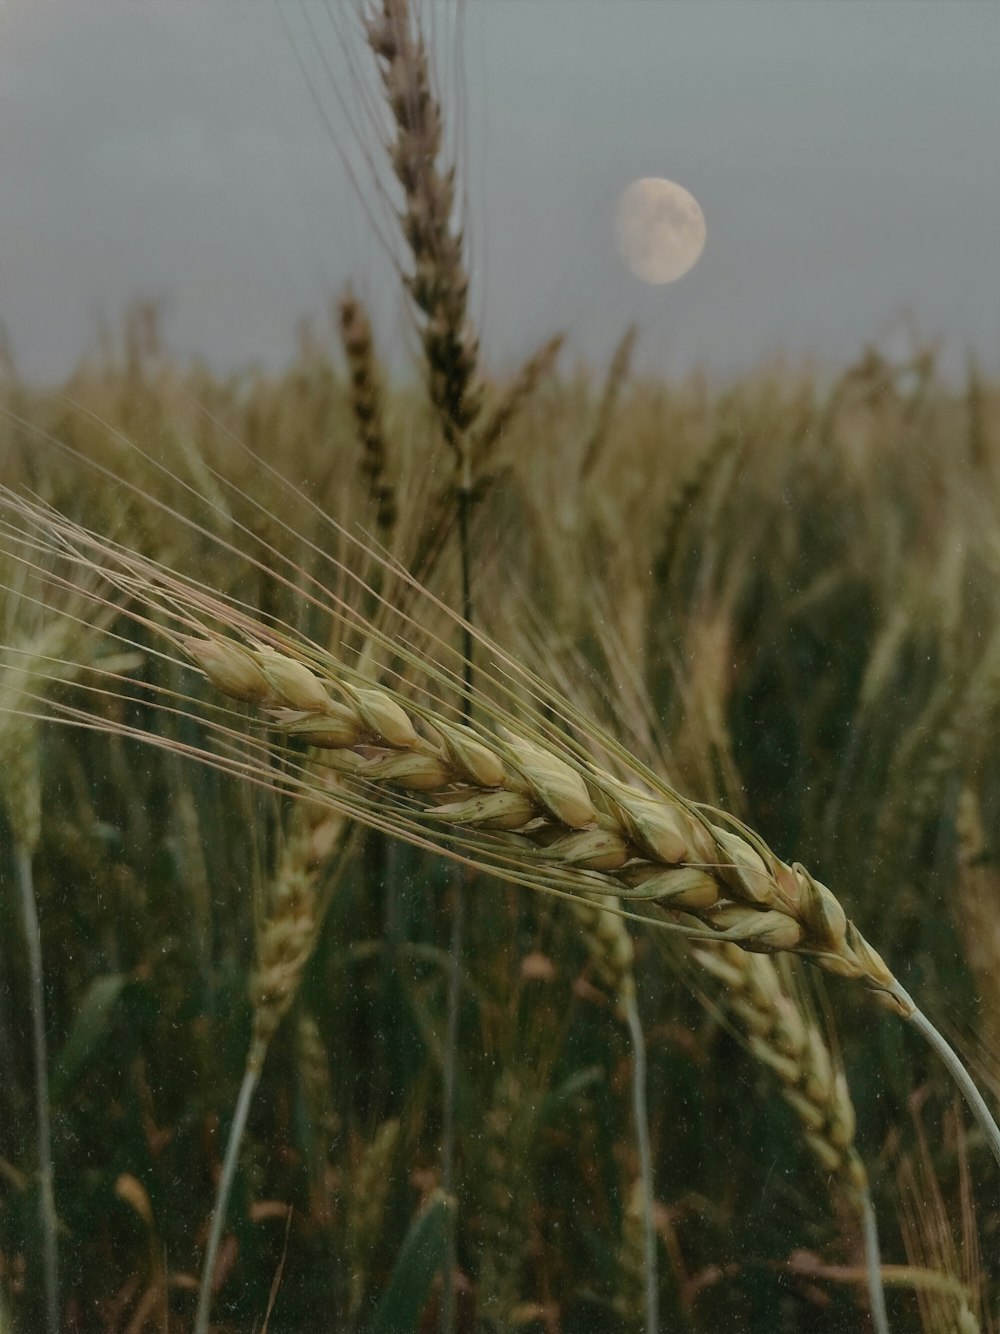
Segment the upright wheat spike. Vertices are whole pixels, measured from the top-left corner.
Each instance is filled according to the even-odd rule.
[[[656,559],[657,582],[669,588],[673,585],[677,576],[677,564],[683,543],[692,520],[697,514],[702,498],[714,480],[731,459],[742,450],[743,443],[738,434],[727,430],[720,430],[710,445],[695,461],[688,474],[682,478],[669,502],[661,523],[662,538],[660,551]]]
[[[482,409],[482,386],[477,383],[478,340],[467,315],[468,278],[463,255],[464,239],[453,219],[455,203],[455,168],[442,163],[443,138],[441,109],[432,89],[430,68],[420,26],[411,24],[408,0],[381,0],[381,9],[367,22],[368,41],[377,59],[397,133],[390,159],[406,198],[400,221],[414,264],[405,282],[421,318],[421,335],[428,374],[428,391],[455,463],[454,507],[457,514],[462,598],[465,698],[471,697],[473,676],[471,624],[473,617],[470,530],[472,500],[476,482],[470,430]],[[458,1037],[460,970],[464,916],[464,894],[457,892],[452,910],[448,994],[448,1019],[443,1068],[442,1184],[446,1193],[454,1196],[454,1116]],[[454,1327],[455,1232],[449,1229],[449,1253],[445,1266],[441,1325],[446,1334]]]
[[[521,408],[535,393],[538,387],[551,372],[565,340],[565,336],[560,334],[549,340],[531,355],[508,386],[488,417],[475,434],[473,446],[475,459],[482,468],[494,447],[500,440]]]
[[[644,1312],[646,1260],[644,1189],[641,1178],[637,1178],[629,1187],[622,1215],[622,1235],[618,1250],[618,1265],[620,1276],[619,1291],[613,1302],[613,1309],[631,1328],[638,1327]]]
[[[593,430],[584,451],[581,466],[581,476],[586,479],[592,474],[599,459],[611,427],[617,403],[622,387],[628,376],[638,332],[637,326],[631,322],[627,327],[613,352],[596,414]]]
[[[309,1161],[311,1184],[311,1212],[328,1229],[332,1220],[328,1168],[332,1145],[340,1126],[340,1119],[335,1109],[329,1057],[316,1018],[300,1006],[297,1013],[296,1036],[297,1069],[309,1124]]]
[[[634,948],[618,900],[597,894],[587,894],[571,901],[572,912],[583,934],[591,965],[599,979],[615,997],[620,1011],[628,1027],[633,1054],[632,1099],[639,1164],[639,1177],[636,1183],[637,1222],[629,1216],[628,1228],[638,1228],[640,1238],[644,1323],[646,1334],[657,1334],[659,1326],[659,1302],[653,1166],[647,1102],[647,1066],[645,1037],[639,1011],[634,972]],[[632,1256],[635,1249],[626,1244],[625,1253]]]
[[[345,831],[344,817],[319,803],[299,802],[294,808],[291,827],[273,876],[258,929],[257,963],[250,981],[250,998],[254,1010],[252,1048],[261,1060],[273,1036],[297,995],[304,967],[311,956],[325,905],[320,897],[320,882],[340,849]]]
[[[257,925],[257,962],[249,986],[253,1017],[252,1036],[224,1156],[203,1263],[194,1327],[195,1334],[208,1334],[216,1262],[250,1108],[272,1039],[297,995],[303,972],[315,945],[325,906],[320,897],[320,882],[342,841],[346,822],[340,813],[318,803],[300,802],[294,807],[291,830],[268,888]]]
[[[507,1331],[512,1327],[521,1295],[521,1272],[531,1233],[530,1207],[532,1162],[539,1099],[537,1089],[526,1087],[523,1079],[515,1070],[503,1069],[494,1087],[492,1102],[483,1119],[484,1166],[479,1186],[481,1258],[477,1283],[477,1313],[489,1330]]]
[[[381,9],[366,22],[368,41],[379,62],[383,84],[396,127],[396,139],[391,150],[393,168],[405,194],[405,206],[400,220],[415,266],[405,281],[415,304],[423,316],[422,338],[429,374],[429,397],[439,413],[447,442],[468,469],[470,464],[466,433],[481,409],[481,389],[474,383],[479,344],[467,317],[468,281],[464,267],[462,234],[451,227],[455,204],[455,169],[441,166],[443,131],[440,107],[432,89],[427,54],[419,28],[412,24],[407,0],[382,0]],[[471,478],[464,479],[471,490]]]
[[[393,1118],[382,1123],[374,1137],[364,1148],[351,1181],[351,1193],[347,1209],[346,1241],[349,1263],[349,1314],[353,1322],[359,1315],[372,1265],[373,1254],[380,1238],[392,1177],[390,1169],[400,1135],[400,1120]]]
[[[351,383],[351,405],[361,448],[361,471],[367,483],[369,494],[376,507],[376,521],[383,541],[391,534],[397,521],[397,505],[395,489],[389,477],[388,454],[382,411],[382,391],[376,363],[371,326],[365,309],[349,288],[341,298],[338,309],[341,338],[348,364]]]

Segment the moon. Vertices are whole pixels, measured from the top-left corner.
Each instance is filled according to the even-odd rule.
[[[659,285],[676,281],[690,271],[700,258],[706,239],[706,224],[702,209],[692,194],[681,185],[664,178],[644,177],[632,181],[624,190],[619,199],[616,218],[616,233],[619,251],[632,273],[646,283]]]

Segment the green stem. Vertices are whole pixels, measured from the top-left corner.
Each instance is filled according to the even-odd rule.
[[[870,1191],[867,1187],[860,1194],[863,1236],[871,1315],[876,1334],[890,1334],[882,1276],[880,1246],[876,1215]]]
[[[25,935],[27,944],[30,981],[30,1003],[33,1035],[40,1198],[40,1217],[43,1241],[43,1265],[46,1318],[46,1327],[50,1334],[59,1334],[59,1298],[57,1224],[51,1139],[51,1121],[48,1082],[48,1064],[44,1014],[44,992],[40,930],[33,880],[32,854],[20,840],[15,845],[15,856]]]
[[[462,615],[465,623],[462,628],[463,650],[463,676],[465,692],[462,709],[464,720],[468,721],[471,711],[471,696],[473,681],[473,649],[474,645],[472,628],[473,606],[471,587],[471,553],[470,534],[472,499],[471,479],[464,477],[460,479],[457,502],[458,510],[462,594]]]
[[[5,1300],[3,1294],[2,1290],[0,1290],[0,1334],[14,1334],[14,1327],[12,1318]]]
[[[447,1025],[443,1066],[442,1113],[442,1188],[450,1199],[458,1199],[455,1187],[455,1102],[461,979],[461,958],[464,929],[464,889],[462,868],[455,867],[453,882],[456,891],[453,898],[448,968]],[[457,1260],[456,1210],[452,1212],[448,1227],[443,1278],[441,1317],[442,1334],[451,1334],[455,1320],[454,1272]]]
[[[906,1005],[908,1022],[919,1032],[944,1063],[963,1095],[977,1123],[983,1132],[996,1161],[1000,1165],[1000,1128],[979,1090],[958,1055],[938,1030],[916,1005],[902,987],[897,984],[893,994]]]
[[[646,1046],[635,992],[628,996],[624,1007],[633,1049],[633,1107],[640,1164],[643,1220],[645,1306],[645,1334],[659,1334],[658,1298],[657,1248],[654,1214],[653,1172],[646,1093],[647,1083]]]
[[[462,942],[464,931],[465,889],[463,871],[457,868],[454,879],[457,891],[453,901],[449,958],[446,1038],[443,1065],[442,1158],[442,1187],[448,1196],[456,1201],[456,1207],[450,1216],[443,1277],[440,1329],[443,1334],[452,1334],[455,1324],[454,1272],[457,1261],[457,1192],[455,1186],[455,1089],[459,1032]],[[471,513],[471,487],[460,463],[457,494],[463,626],[462,631],[464,696],[462,704],[462,718],[467,722],[471,714],[473,662],[470,525]]]
[[[207,1334],[209,1323],[216,1263],[230,1196],[236,1173],[241,1145],[246,1128],[251,1103],[260,1075],[266,1053],[266,1044],[255,1043],[249,1052],[228,1138],[221,1176],[218,1185],[202,1272],[193,1334]]]

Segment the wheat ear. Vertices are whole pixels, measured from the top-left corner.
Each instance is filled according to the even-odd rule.
[[[367,39],[378,61],[387,99],[396,126],[396,138],[390,149],[393,168],[404,192],[405,203],[400,222],[415,265],[405,284],[422,317],[421,337],[428,369],[430,398],[439,414],[448,444],[469,469],[467,432],[481,409],[481,389],[474,383],[479,343],[467,319],[468,282],[463,260],[463,237],[452,225],[455,202],[455,169],[441,166],[443,135],[441,109],[433,91],[427,54],[419,28],[412,24],[407,0],[382,0],[380,11],[366,22]],[[471,477],[464,480],[471,490]]]
[[[862,983],[885,1006],[911,1023],[946,1063],[1000,1164],[1000,1129],[961,1061],[846,915],[835,896],[800,864],[786,865],[752,830],[724,813],[686,800],[507,655],[480,635],[495,660],[490,680],[498,692],[517,698],[507,681],[527,685],[556,717],[568,718],[652,790],[643,792],[600,769],[585,750],[534,709],[522,721],[477,693],[484,707],[509,728],[502,737],[478,725],[459,725],[390,691],[373,689],[315,645],[300,645],[197,586],[38,507],[8,495],[7,506],[90,578],[97,570],[146,610],[138,620],[159,629],[149,613],[164,613],[189,633],[164,632],[224,694],[264,708],[273,728],[321,749],[331,770],[360,781],[329,792],[307,775],[291,787],[370,825],[426,847],[431,845],[513,883],[578,899],[589,891],[654,909],[657,924],[691,940],[727,940],[753,952],[799,952],[827,971]],[[460,679],[393,640],[406,661],[440,683]],[[205,628],[207,616],[227,628],[226,636]],[[276,785],[271,767],[258,780]],[[241,632],[249,648],[230,637]]]
[[[346,1215],[349,1262],[349,1313],[353,1322],[360,1312],[376,1246],[380,1238],[392,1179],[391,1168],[400,1134],[400,1120],[393,1118],[382,1123],[372,1140],[364,1148],[351,1182],[351,1193]]]
[[[384,541],[395,529],[398,513],[395,489],[389,477],[388,454],[382,411],[382,389],[376,361],[371,325],[364,307],[349,288],[339,301],[338,310],[341,339],[348,365],[351,387],[351,406],[361,450],[361,472],[366,481],[369,495],[376,508],[376,523]]]
[[[180,646],[222,692],[264,708],[274,729],[323,750],[323,762],[335,771],[385,790],[390,785],[413,795],[433,822],[485,835],[507,857],[564,880],[578,894],[596,894],[664,908],[686,933],[729,940],[755,952],[793,951],[810,957],[827,971],[862,982],[888,1007],[907,1016],[913,1006],[883,960],[848,919],[836,898],[800,864],[786,865],[748,828],[717,811],[708,813],[664,785],[655,796],[641,791],[590,764],[508,729],[502,737],[472,726],[456,724],[423,707],[408,712],[401,699],[386,690],[353,686],[333,659],[324,658],[324,679],[291,654],[268,647],[246,649],[230,639],[187,637]]]
[[[627,326],[612,355],[596,414],[595,423],[582,457],[581,476],[585,479],[591,476],[598,462],[611,428],[620,392],[628,377],[638,332],[638,326],[632,323]]]
[[[746,1037],[751,1054],[778,1078],[782,1095],[801,1123],[804,1140],[824,1173],[832,1177],[859,1211],[865,1248],[870,1305],[877,1334],[888,1334],[877,1225],[866,1170],[854,1144],[855,1116],[844,1073],[835,1065],[823,1036],[783,988],[773,960],[744,952],[732,944],[694,950],[695,958],[727,988],[720,999]]]
[[[772,960],[748,954],[729,944],[694,950],[695,957],[703,967],[726,986],[721,1001],[744,1032],[752,1055],[775,1074],[781,1085],[782,1095],[802,1123],[804,1138],[820,1167],[852,1195],[867,1188],[867,1173],[854,1145],[855,1119],[844,1076],[835,1066],[820,1031],[805,1019],[798,1005],[785,993]]]
[[[496,1080],[491,1106],[483,1118],[483,1168],[481,1180],[480,1232],[482,1252],[477,1284],[477,1310],[487,1329],[508,1330],[513,1326],[520,1297],[521,1270],[530,1235],[530,1175],[538,1097],[535,1089],[527,1089],[514,1071],[507,1069]]]
[[[216,1262],[250,1109],[273,1036],[297,995],[303,971],[312,953],[323,916],[318,882],[343,834],[345,821],[339,813],[306,801],[294,806],[292,830],[279,859],[257,931],[257,962],[249,986],[253,1015],[252,1035],[223,1160],[204,1257],[193,1334],[208,1334]]]
[[[528,358],[503,393],[487,418],[475,434],[473,445],[475,459],[481,465],[485,463],[494,446],[498,444],[521,408],[535,393],[539,385],[550,375],[566,337],[560,334],[550,339]]]
[[[470,531],[475,474],[470,429],[481,411],[483,392],[477,380],[478,341],[467,314],[468,283],[462,231],[453,223],[456,169],[443,163],[443,117],[432,86],[430,67],[420,25],[411,23],[408,0],[382,0],[381,11],[366,24],[369,43],[376,57],[397,133],[390,158],[406,199],[400,222],[413,260],[413,269],[404,282],[422,319],[420,331],[428,374],[428,390],[455,463],[454,502],[457,513],[462,600],[465,699],[471,699],[473,678],[472,599]],[[458,1039],[459,993],[465,895],[458,891],[452,911],[448,992],[448,1019],[444,1065],[442,1144],[442,1186],[447,1194],[454,1195],[454,1113]],[[454,1328],[455,1227],[451,1227],[444,1279],[442,1330]]]

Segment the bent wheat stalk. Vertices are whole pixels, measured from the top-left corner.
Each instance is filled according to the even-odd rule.
[[[377,788],[390,785],[414,796],[428,818],[487,837],[479,846],[492,869],[501,871],[505,860],[571,894],[601,894],[661,908],[667,923],[695,938],[726,940],[754,953],[795,952],[808,957],[826,971],[861,982],[886,1007],[910,1022],[947,1063],[1000,1164],[1000,1129],[957,1056],[847,916],[835,896],[799,863],[785,864],[752,831],[731,817],[694,805],[662,783],[654,794],[639,791],[575,756],[571,758],[508,728],[499,736],[468,724],[450,723],[426,709],[407,708],[392,692],[352,685],[333,660],[325,657],[322,677],[298,657],[266,645],[267,634],[257,648],[219,637],[183,639],[180,646],[220,691],[264,709],[276,731],[321,749],[331,770]]]

